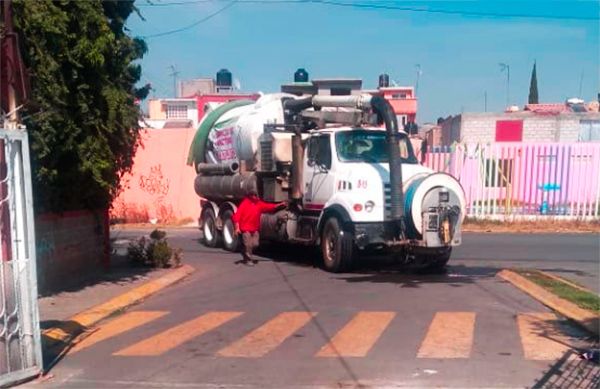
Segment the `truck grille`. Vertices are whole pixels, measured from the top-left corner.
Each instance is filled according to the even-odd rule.
[[[385,183],[387,184],[384,184],[384,199],[383,197],[384,203],[384,220],[390,220],[391,218],[391,186],[389,183]]]
[[[261,171],[274,171],[273,155],[272,144],[271,140],[267,141],[260,141],[261,153]]]

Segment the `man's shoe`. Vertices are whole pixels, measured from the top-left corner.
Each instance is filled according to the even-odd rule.
[[[248,261],[244,263],[246,264],[245,265],[252,267],[256,265],[255,264],[254,261]]]
[[[254,265],[258,264],[258,260],[254,260],[256,259],[252,260],[253,265]]]

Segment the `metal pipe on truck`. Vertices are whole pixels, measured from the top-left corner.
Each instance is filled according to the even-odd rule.
[[[206,176],[223,175],[232,175],[238,173],[240,166],[238,162],[234,161],[235,162],[229,162],[217,164],[203,163],[199,163],[197,166],[197,172],[202,175]]]

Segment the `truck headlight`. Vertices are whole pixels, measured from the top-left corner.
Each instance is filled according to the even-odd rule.
[[[365,211],[368,212],[372,212],[374,208],[375,204],[373,201],[367,201],[364,206]]]

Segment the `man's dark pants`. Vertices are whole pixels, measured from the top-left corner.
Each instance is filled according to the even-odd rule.
[[[259,244],[259,232],[258,231],[254,232],[242,232],[243,248],[243,253],[242,253],[244,261],[253,261],[253,251]]]

